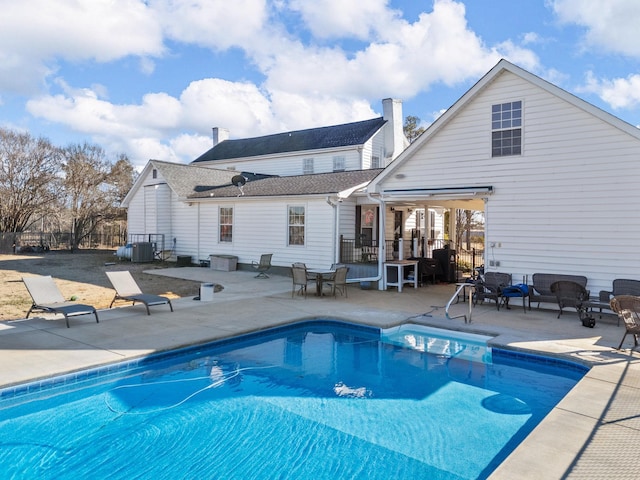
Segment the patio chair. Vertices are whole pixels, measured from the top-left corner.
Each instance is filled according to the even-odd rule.
[[[500,308],[501,302],[503,301],[502,294],[502,290],[511,284],[512,280],[511,274],[496,272],[487,272],[482,276],[480,276],[476,282],[473,297],[474,304],[481,303],[486,300],[495,301],[498,311]]]
[[[578,315],[584,326],[592,328],[595,326],[595,319],[588,314],[589,291],[582,285],[576,282],[566,280],[562,280],[551,283],[550,290],[556,297],[560,311],[557,318],[561,316],[565,307],[572,307],[576,309]]]
[[[29,318],[29,316],[32,312],[37,311],[63,315],[65,319],[67,328],[70,328],[69,317],[90,314],[95,315],[96,323],[100,323],[95,307],[88,305],[72,302],[67,302],[51,276],[35,276],[33,277],[23,277],[22,279],[33,302],[25,318]]]
[[[109,308],[111,308],[116,300],[120,300],[131,301],[134,306],[136,302],[145,304],[147,315],[150,315],[150,311],[149,306],[168,304],[170,308],[171,312],[173,312],[172,302],[168,297],[151,294],[144,294],[141,290],[129,271],[114,271],[112,272],[105,272],[116,292]]]
[[[272,254],[262,254],[259,262],[252,261],[252,266],[258,273],[254,278],[269,278],[266,272],[271,268],[271,264]]]
[[[617,349],[620,350],[627,335],[632,334],[634,338],[634,344],[636,348],[638,345],[638,335],[640,335],[640,297],[629,295],[620,295],[612,298],[610,302],[611,310],[615,312],[624,322],[625,326],[625,333]]]
[[[344,266],[340,266],[336,268],[335,272],[330,280],[326,282],[326,285],[329,286],[331,294],[335,299],[336,293],[338,291],[347,298],[347,279],[348,267]]]
[[[310,280],[307,272],[306,265],[297,263],[299,264],[293,264],[291,268],[293,285],[292,292],[292,299],[297,291],[298,294],[304,294],[306,299],[307,293],[307,285]],[[315,282],[315,276],[314,279]]]

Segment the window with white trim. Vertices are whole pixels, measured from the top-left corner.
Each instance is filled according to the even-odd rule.
[[[371,158],[371,168],[374,169],[382,168],[381,165],[380,160],[380,156],[374,155]]]
[[[305,243],[305,206],[288,206],[288,246],[304,245]]]
[[[491,123],[492,127],[492,157],[516,155],[520,155],[522,151],[522,101],[515,101],[500,104],[492,105]]]
[[[228,243],[232,242],[233,234],[233,207],[219,207],[219,243]]]
[[[313,174],[314,172],[314,159],[312,158],[304,158],[303,161],[303,174]]]
[[[345,157],[343,156],[334,156],[333,159],[333,172],[340,172],[345,171],[346,165]]]

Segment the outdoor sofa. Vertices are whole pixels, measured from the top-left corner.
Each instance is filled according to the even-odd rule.
[[[537,302],[538,309],[541,303],[550,303],[557,304],[557,297],[555,293],[551,291],[551,285],[556,282],[561,281],[569,281],[577,283],[583,287],[586,287],[587,283],[587,279],[585,276],[562,274],[540,273],[534,273],[532,277],[532,283],[529,287],[528,306],[531,311],[531,302]]]

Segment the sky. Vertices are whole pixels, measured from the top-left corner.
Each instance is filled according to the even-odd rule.
[[[102,146],[112,160],[124,152],[139,170],[151,159],[188,163],[212,147],[212,127],[228,128],[231,138],[244,138],[381,117],[383,98],[402,99],[404,116],[416,116],[427,127],[503,58],[547,80],[635,126],[640,126],[640,0],[131,0],[0,0],[0,127],[48,139],[57,146],[88,142]]]

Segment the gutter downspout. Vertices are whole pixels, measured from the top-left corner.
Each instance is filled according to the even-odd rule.
[[[378,290],[384,290],[385,287],[380,280],[382,281],[384,264],[386,257],[386,243],[384,234],[385,230],[386,209],[384,200],[380,198],[375,198],[371,196],[371,193],[367,192],[367,198],[380,206],[379,230],[378,235],[378,271],[375,277],[359,279],[362,281],[374,281],[378,282]]]
[[[326,201],[333,209],[334,220],[333,224],[332,243],[332,256],[334,260],[333,264],[334,263],[339,263],[339,258],[337,258],[338,252],[337,247],[339,227],[338,223],[339,221],[339,208],[340,200],[337,202],[332,201],[331,197],[327,196]]]

